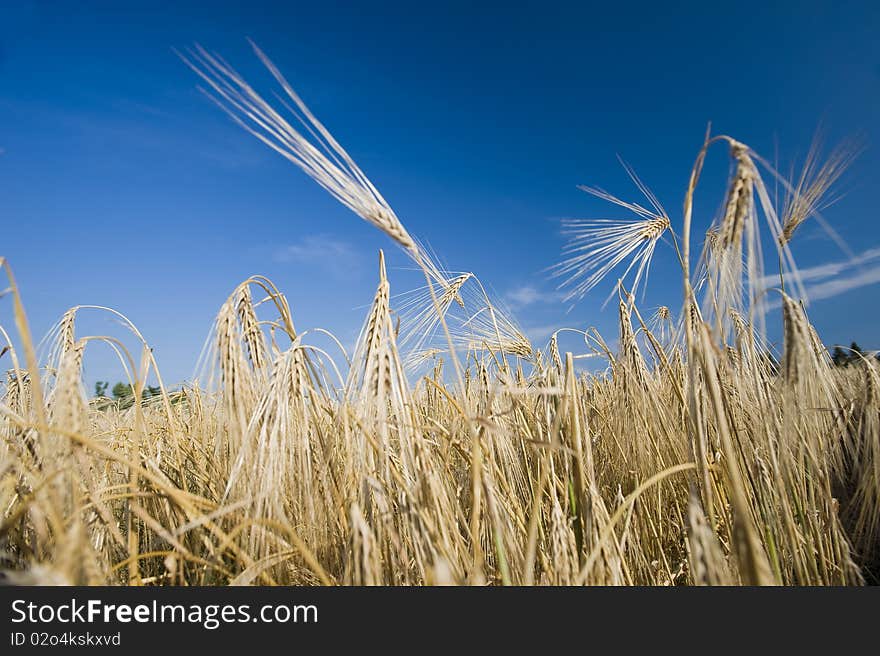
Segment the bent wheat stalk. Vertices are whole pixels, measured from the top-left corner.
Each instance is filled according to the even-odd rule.
[[[426,270],[442,287],[447,282],[433,260],[410,234],[382,195],[347,152],[311,111],[272,62],[254,43],[250,42],[253,50],[278,83],[292,105],[276,94],[276,98],[282,109],[276,109],[256,91],[227,63],[198,45],[179,56],[209,86],[201,90],[238,124],[251,134],[297,166],[341,203],[363,219],[378,228],[396,242],[418,265]],[[295,128],[282,114],[285,109],[305,128],[308,137]]]

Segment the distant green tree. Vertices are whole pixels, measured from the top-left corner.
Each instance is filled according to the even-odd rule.
[[[131,384],[119,382],[113,386],[112,391],[113,397],[118,400],[127,399],[134,396],[134,390]],[[147,399],[161,395],[161,388],[157,386],[152,386],[146,385],[142,391],[140,398]]]
[[[112,390],[112,394],[114,399],[121,400],[133,396],[133,390],[132,385],[119,382],[113,386]]]
[[[831,355],[833,365],[838,366],[847,366],[852,363],[857,364],[863,362],[873,354],[873,358],[880,361],[880,352],[866,352],[859,346],[857,342],[853,341],[847,349],[837,345],[833,349]]]
[[[116,383],[110,390],[113,401],[107,400],[109,383],[105,381],[98,381],[95,385],[95,393],[96,397],[105,397],[105,401],[95,406],[102,410],[112,407],[122,409],[126,409],[132,406],[134,402],[134,389],[131,384],[120,382]],[[156,386],[147,385],[142,389],[141,398],[144,400],[156,399],[162,395],[162,391],[160,387]],[[178,392],[169,395],[169,399],[173,404],[178,403],[183,399],[183,395]]]

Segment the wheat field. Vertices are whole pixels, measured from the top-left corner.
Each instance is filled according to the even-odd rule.
[[[293,163],[362,219],[388,235],[424,272],[424,288],[392,292],[382,253],[377,256],[376,289],[355,348],[349,353],[329,331],[298,331],[284,293],[263,276],[238,283],[218,312],[191,385],[167,387],[147,337],[115,309],[81,305],[65,313],[42,342],[33,337],[11,265],[2,260],[9,287],[1,300],[13,322],[0,328],[7,371],[0,404],[0,565],[10,583],[102,585],[854,585],[876,583],[880,570],[880,368],[874,357],[835,367],[807,315],[805,294],[789,245],[853,157],[849,148],[810,158],[800,176],[783,179],[756,152],[730,136],[708,134],[698,151],[680,213],[670,215],[630,168],[643,201],[624,201],[591,186],[583,189],[634,215],[621,221],[571,220],[563,226],[569,241],[552,273],[573,302],[599,290],[618,306],[619,334],[606,338],[590,327],[562,327],[543,345],[530,344],[515,319],[486,292],[476,272],[447,272],[407,229],[387,201],[262,52],[255,50],[280,85],[279,103],[269,103],[220,58],[198,47],[180,55],[202,80],[204,91],[242,127]],[[135,403],[87,397],[82,378],[83,354],[97,342],[114,349],[133,386]],[[727,194],[716,217],[695,216],[693,200],[707,151],[726,148],[732,165]],[[681,279],[681,295],[648,314],[638,306],[656,248],[672,248],[679,268],[661,273]],[[108,313],[129,328],[130,342],[77,332],[82,312]],[[783,340],[779,353],[768,344],[765,315],[780,306]],[[559,352],[559,334],[577,335],[577,352]],[[778,283],[767,288],[764,261],[773,262]],[[771,179],[787,192],[779,203],[765,185]],[[140,401],[147,381],[155,379],[161,391]]]

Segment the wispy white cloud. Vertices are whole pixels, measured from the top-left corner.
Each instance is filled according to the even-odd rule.
[[[833,297],[837,295],[848,291],[880,282],[880,264],[872,268],[860,271],[854,275],[848,277],[832,279],[815,285],[808,286],[806,290],[808,298],[812,301]]]
[[[523,328],[526,335],[534,345],[542,343],[549,339],[551,336],[559,327],[558,325],[551,325],[541,325]]]
[[[504,297],[509,306],[513,309],[519,309],[539,303],[550,303],[559,302],[563,299],[564,295],[555,291],[542,291],[531,285],[523,285],[507,292]]]
[[[277,250],[274,255],[275,261],[283,263],[292,263],[312,266],[341,277],[348,277],[356,266],[360,265],[360,255],[352,244],[338,239],[330,235],[319,234],[304,237],[300,242],[287,245]]]
[[[526,285],[514,289],[508,292],[505,297],[509,304],[516,307],[525,307],[533,304],[541,299],[541,295],[535,287]]]
[[[866,250],[850,259],[829,262],[811,267],[798,269],[801,280],[807,282],[826,279],[858,266],[880,259],[880,247]],[[764,276],[761,280],[761,285],[768,288],[778,286],[779,282],[778,274]]]
[[[874,284],[880,283],[880,248],[871,248],[849,259],[830,262],[798,270],[802,280],[806,283],[805,288],[806,295],[810,302],[834,297],[845,292]],[[770,275],[762,279],[763,286],[770,288],[777,286],[779,282],[778,276]],[[777,299],[768,303],[768,309],[781,307],[781,301]],[[848,274],[842,277],[843,272]]]

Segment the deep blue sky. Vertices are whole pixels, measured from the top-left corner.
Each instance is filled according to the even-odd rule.
[[[679,225],[682,194],[707,121],[772,159],[777,141],[782,163],[805,151],[820,120],[830,140],[861,133],[867,148],[843,182],[847,195],[825,214],[857,254],[880,246],[875,193],[880,161],[880,8],[872,2],[772,3],[577,3],[405,5],[298,3],[76,3],[16,2],[0,8],[0,254],[8,257],[20,281],[33,331],[41,336],[71,304],[109,305],[130,316],[152,343],[166,379],[188,378],[217,308],[237,282],[253,273],[267,274],[288,295],[298,327],[324,326],[351,343],[375,288],[375,252],[384,246],[393,267],[408,265],[384,236],[343,208],[294,167],[243,132],[196,91],[196,78],[171,51],[198,42],[218,52],[263,89],[271,88],[244,37],[258,42],[387,198],[410,231],[431,245],[452,269],[472,270],[513,305],[520,323],[541,343],[551,327],[597,325],[613,339],[616,310],[599,311],[609,287],[604,284],[568,314],[560,301],[529,301],[555,285],[540,271],[560,258],[560,217],[627,216],[575,189],[578,184],[596,184],[630,200],[640,200],[614,158],[619,153],[632,164]],[[827,343],[857,341],[870,348],[880,347],[877,295],[878,253],[869,253],[862,268],[844,267],[837,281],[816,278],[824,296],[840,286],[853,288],[814,302],[810,313]],[[680,304],[679,279],[669,252],[656,258],[645,306]],[[802,267],[840,261],[845,257],[808,224],[793,246]],[[720,202],[723,189],[709,185],[695,219],[702,232]],[[97,352],[87,360],[87,379],[122,377],[108,358]],[[393,291],[403,291],[419,280],[404,271],[392,270]],[[88,333],[121,333],[103,318],[82,325]],[[719,148],[708,168],[726,172],[725,153]],[[9,300],[1,300],[0,322],[12,329]]]

